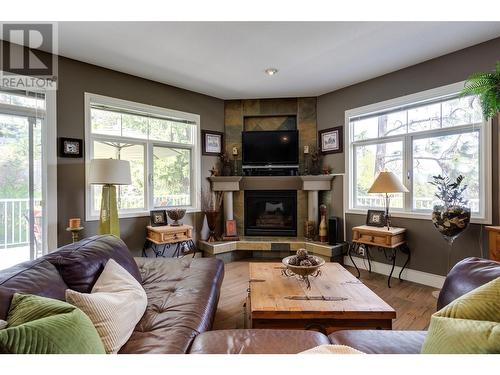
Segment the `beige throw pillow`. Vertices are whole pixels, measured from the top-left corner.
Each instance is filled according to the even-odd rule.
[[[66,301],[82,310],[90,319],[93,323],[102,340],[107,353],[117,353],[122,346],[128,341],[136,325],[146,310],[147,302],[147,296],[139,282],[114,260],[110,259],[95,284],[90,294],[77,292],[70,289],[66,290]]]
[[[366,354],[351,347],[344,345],[321,345],[316,347],[315,347],[298,354]]]

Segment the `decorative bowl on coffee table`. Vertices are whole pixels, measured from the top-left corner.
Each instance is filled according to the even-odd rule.
[[[310,289],[310,285],[309,276],[316,277],[320,275],[321,273],[320,267],[325,264],[325,260],[321,258],[314,256],[309,255],[310,258],[314,258],[316,265],[308,266],[304,266],[288,264],[291,258],[295,257],[295,255],[286,257],[281,261],[286,268],[282,270],[282,274],[288,277],[297,276],[301,280],[305,282],[308,289]]]
[[[173,223],[169,224],[172,226],[179,226],[183,224],[178,221],[181,220],[184,216],[186,212],[186,209],[176,208],[174,209],[168,209],[167,212],[168,217],[172,220],[173,220]]]

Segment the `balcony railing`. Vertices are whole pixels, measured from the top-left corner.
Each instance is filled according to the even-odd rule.
[[[356,198],[358,207],[385,207],[385,198],[379,196],[371,195],[369,196],[357,196]],[[414,198],[414,210],[432,210],[435,199],[431,198]],[[392,197],[390,202],[392,208],[399,207],[403,207],[403,202],[401,197]],[[479,212],[479,199],[469,199],[469,205],[472,212]]]
[[[24,199],[0,199],[0,249],[5,248],[28,246],[30,239],[29,230],[29,198]],[[35,207],[40,207],[40,200],[35,200]]]

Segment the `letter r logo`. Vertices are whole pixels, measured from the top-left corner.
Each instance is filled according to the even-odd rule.
[[[2,26],[2,39],[11,43],[6,47],[5,44],[2,49],[2,63],[1,70],[7,71],[11,73],[27,76],[51,76],[54,74],[53,69],[53,58],[51,54],[53,51],[53,26],[50,24],[27,24],[5,23]]]

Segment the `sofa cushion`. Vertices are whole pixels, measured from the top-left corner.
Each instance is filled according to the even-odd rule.
[[[201,332],[211,329],[218,302],[220,287],[223,277],[223,262],[214,258],[201,258],[197,259],[187,258],[136,258],[142,279],[142,285],[148,298],[148,305],[142,318],[137,325],[130,339],[121,349],[119,353],[186,353],[194,337]]]
[[[129,250],[123,241],[117,237],[110,235],[102,235],[100,236],[94,236],[63,247],[58,250],[43,257],[57,268],[68,287],[73,290],[83,293],[90,293],[91,290],[108,260],[113,259],[130,273],[138,282],[142,281],[138,268]]]
[[[147,303],[147,298],[143,288],[125,269],[116,263],[113,259],[109,259],[103,271],[92,289],[92,293],[81,293],[68,289],[66,293],[66,300],[73,305],[81,309],[90,319],[99,333],[107,353],[115,354],[129,339],[135,326],[144,313]]]
[[[436,309],[440,310],[454,300],[480,286],[500,277],[500,262],[474,257],[470,257],[459,262],[451,269],[446,278],[439,296]]]
[[[329,344],[328,338],[321,333],[313,331],[297,330],[255,329],[239,329],[235,330],[222,330],[206,332],[201,334],[196,337],[190,350],[190,354],[296,354],[309,349],[322,345]]]
[[[8,327],[0,331],[0,353],[23,354],[104,354],[104,348],[99,336],[91,321],[83,312],[67,303],[53,299],[25,294],[16,294],[13,297],[8,316]]]
[[[55,299],[64,300],[64,296],[67,286],[54,265],[42,258],[34,261],[25,262],[4,270],[0,271],[0,319],[5,320],[7,315],[12,297],[15,292],[21,292]]]
[[[500,353],[500,277],[460,297],[433,315],[425,341],[422,348],[422,353],[427,354],[487,354]]]
[[[380,330],[343,330],[332,333],[328,336],[332,344],[349,346],[364,353],[371,354],[419,354],[426,335],[426,331],[402,331]]]

